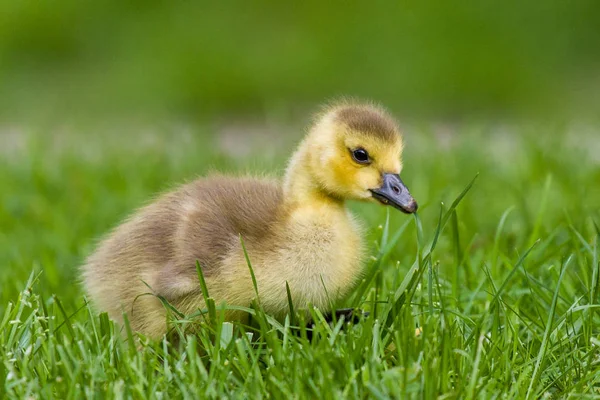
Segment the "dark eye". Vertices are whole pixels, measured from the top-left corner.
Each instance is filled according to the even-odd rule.
[[[367,151],[361,148],[359,148],[352,151],[352,156],[354,160],[358,163],[362,164],[366,164],[370,163],[370,160],[369,155]]]

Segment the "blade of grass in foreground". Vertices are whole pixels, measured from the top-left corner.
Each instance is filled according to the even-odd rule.
[[[208,289],[201,265],[200,265],[199,261],[196,261],[196,267],[198,278],[200,285],[202,294],[205,304],[205,306],[208,312],[209,320],[213,324],[216,320],[217,313],[216,312],[216,307],[214,299],[210,297]]]
[[[557,284],[547,322],[545,331],[540,349],[538,354],[536,363],[532,378],[526,395],[526,399],[531,398],[532,392],[534,387],[537,383],[540,373],[540,368],[544,359],[547,349],[550,333],[552,329],[552,324],[556,310],[556,306],[560,289],[561,283],[564,277],[566,271],[572,259],[572,256],[567,259],[562,268]]]
[[[501,300],[501,295],[507,287],[509,283],[513,276],[517,273],[527,257],[539,242],[538,240],[521,256],[513,268],[504,280],[501,285],[495,293],[493,298],[489,304],[487,312],[482,314],[478,320],[477,324],[478,328],[483,326],[484,322],[487,318],[496,308],[500,304]],[[465,343],[468,343],[473,341],[476,334],[478,330],[473,330],[470,335],[466,338]],[[490,279],[492,278],[488,275],[485,275]]]
[[[4,398],[5,394],[5,383],[7,374],[6,367],[4,364],[4,362],[0,362],[0,398]]]
[[[382,315],[382,320],[388,321],[383,325],[387,328],[393,325],[397,315],[404,304],[410,301],[425,270],[431,262],[432,254],[436,246],[439,237],[450,217],[462,200],[472,187],[479,175],[478,173],[453,202],[448,210],[444,211],[440,208],[440,214],[434,237],[427,253],[424,257],[419,256],[407,274],[391,300]],[[415,214],[415,220],[418,226],[420,226],[419,216]],[[418,228],[417,232],[419,237],[421,236]]]
[[[391,240],[388,240],[389,212],[386,216],[386,221],[382,235],[380,250],[375,261],[368,270],[359,286],[355,290],[350,302],[352,304],[361,303],[366,293],[370,288],[373,281],[380,270],[381,266],[387,258],[397,243],[407,227],[412,220],[408,219],[395,233]]]
[[[256,295],[257,301],[260,305],[260,301],[257,282],[256,278],[250,259],[243,239],[241,235],[239,237],[242,248],[247,265],[249,269],[253,285],[254,290]]]
[[[290,320],[290,324],[294,326],[296,325],[296,317],[295,310],[293,304],[292,297],[289,286],[288,282],[286,280],[286,290],[288,302]]]

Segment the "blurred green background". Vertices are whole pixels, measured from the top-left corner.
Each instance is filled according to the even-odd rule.
[[[269,1],[243,2],[88,1],[0,0],[0,117],[10,121],[40,118],[60,119],[83,117],[104,118],[112,115],[143,118],[182,115],[188,118],[302,109],[339,95],[352,95],[375,99],[405,116],[416,117],[514,116],[540,119],[595,116],[598,110],[600,85],[600,2],[594,0],[554,1],[413,1],[337,2],[303,1],[292,5]]]
[[[369,98],[388,106],[400,119],[407,143],[403,176],[419,200],[426,227],[436,223],[439,201],[452,199],[477,172],[482,172],[481,188],[463,219],[474,232],[493,232],[505,209],[516,205],[529,232],[533,230],[539,197],[548,175],[554,176],[551,206],[554,218],[545,220],[548,230],[562,218],[562,210],[579,210],[582,220],[597,213],[598,181],[599,141],[597,111],[600,82],[600,3],[596,1],[498,2],[306,2],[290,5],[274,2],[59,1],[0,1],[0,185],[4,189],[0,199],[0,260],[2,281],[24,282],[32,269],[44,268],[49,292],[77,279],[76,265],[93,249],[93,241],[158,192],[212,170],[262,172],[280,175],[312,112],[323,102],[341,95]],[[374,228],[383,220],[385,209],[356,207]]]

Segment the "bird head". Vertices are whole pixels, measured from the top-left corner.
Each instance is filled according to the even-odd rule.
[[[308,165],[310,175],[316,186],[329,196],[343,200],[375,201],[386,205],[390,205],[406,213],[415,213],[418,205],[401,179],[403,142],[401,134],[395,121],[383,108],[370,104],[343,102],[326,108],[317,118],[303,145],[303,156]]]

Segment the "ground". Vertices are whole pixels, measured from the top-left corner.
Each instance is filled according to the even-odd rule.
[[[316,311],[312,342],[292,327],[303,325],[293,317],[280,324],[262,313],[259,306],[246,311],[256,314],[253,328],[219,322],[219,309],[210,308],[214,322],[172,313],[175,327],[192,324],[197,334],[154,342],[125,333],[125,340],[108,318],[89,307],[79,285],[77,268],[100,236],[155,194],[211,170],[266,172],[279,176],[302,127],[251,126],[245,135],[244,124],[160,124],[147,128],[122,124],[96,126],[2,127],[0,145],[0,398],[257,398],[261,397],[290,398],[600,398],[600,249],[600,166],[597,133],[593,126],[501,125],[493,122],[465,124],[415,124],[407,127],[403,178],[420,204],[418,216],[406,216],[377,205],[352,203],[350,207],[366,222],[371,256],[366,266],[365,281],[339,307],[361,307],[371,314],[352,326],[341,321],[329,326]],[[276,140],[276,147],[254,146]]]

